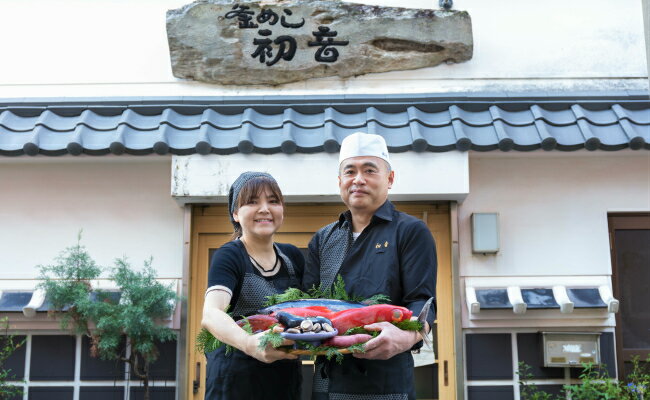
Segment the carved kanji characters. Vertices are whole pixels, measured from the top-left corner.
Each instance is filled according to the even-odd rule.
[[[317,40],[308,42],[308,46],[312,47],[315,46],[319,46],[315,54],[315,60],[321,62],[334,62],[338,59],[339,53],[337,49],[332,46],[345,46],[349,44],[349,41],[335,41],[333,38],[337,36],[337,31],[331,31],[329,27],[323,26],[319,26],[318,31],[312,32],[316,39]],[[327,40],[323,39],[327,38]]]

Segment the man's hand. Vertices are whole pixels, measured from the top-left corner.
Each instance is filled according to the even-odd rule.
[[[354,357],[358,358],[386,360],[398,354],[408,350],[416,343],[422,339],[418,332],[412,331],[405,331],[398,328],[388,322],[380,322],[364,326],[367,331],[382,331],[377,337],[370,340],[364,345],[365,353],[354,353]]]
[[[268,331],[250,335],[247,339],[244,351],[246,354],[256,359],[265,363],[271,363],[283,359],[297,359],[298,355],[291,354],[274,348],[269,344],[264,348],[260,349],[259,345],[261,337]],[[291,345],[295,342],[285,339],[283,345]]]

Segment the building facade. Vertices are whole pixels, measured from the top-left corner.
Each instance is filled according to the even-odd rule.
[[[242,170],[265,170],[276,176],[287,200],[286,220],[278,239],[305,248],[314,231],[335,219],[342,209],[336,181],[337,147],[344,136],[358,130],[382,134],[387,139],[397,179],[388,197],[401,209],[426,221],[438,245],[438,316],[434,351],[418,356],[416,374],[419,399],[519,399],[517,365],[521,360],[532,367],[535,382],[552,393],[577,380],[577,367],[544,367],[544,333],[595,334],[599,358],[612,376],[621,376],[633,354],[647,354],[650,342],[642,333],[648,326],[648,239],[650,212],[650,108],[643,10],[641,1],[625,0],[615,6],[601,1],[546,2],[456,1],[454,7],[468,12],[472,20],[473,56],[469,61],[413,70],[378,73],[349,78],[327,77],[276,86],[219,85],[179,79],[172,75],[165,25],[165,11],[183,6],[185,1],[91,2],[67,1],[55,3],[35,1],[5,2],[0,31],[5,55],[0,71],[0,316],[9,316],[10,330],[28,340],[10,362],[26,390],[23,399],[138,399],[142,389],[123,367],[89,358],[86,339],[69,335],[36,304],[37,266],[47,264],[83,230],[83,241],[100,265],[110,265],[115,257],[126,255],[136,264],[152,255],[161,281],[173,283],[184,300],[166,323],[178,332],[177,341],[163,344],[160,361],[152,372],[154,398],[202,399],[206,360],[194,350],[211,252],[229,239],[230,229],[225,203],[229,184]],[[498,242],[498,249],[482,249],[473,237],[482,232]],[[411,1],[409,8],[439,8],[436,1]],[[479,214],[490,214],[497,225],[478,223]],[[399,2],[368,0],[368,5],[403,6]],[[23,311],[34,300],[35,314]],[[303,363],[306,375],[313,366]]]

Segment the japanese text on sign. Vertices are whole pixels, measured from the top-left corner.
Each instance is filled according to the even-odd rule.
[[[224,17],[228,19],[237,19],[239,29],[258,29],[262,23],[273,26],[280,22],[281,27],[292,29],[298,29],[305,25],[304,17],[299,20],[291,18],[292,14],[291,9],[284,9],[281,16],[270,8],[262,9],[257,16],[248,6],[236,3]],[[265,63],[269,67],[281,60],[290,61],[295,57],[298,46],[296,39],[290,35],[282,35],[272,38],[273,32],[269,29],[259,29],[257,33],[262,37],[253,39],[253,44],[257,46],[251,56],[253,58],[258,58],[260,63]],[[316,62],[331,63],[337,61],[339,54],[336,46],[347,46],[350,42],[346,40],[335,40],[338,33],[325,26],[318,26],[318,31],[312,32],[314,39],[307,42],[308,47],[317,47],[314,57]]]

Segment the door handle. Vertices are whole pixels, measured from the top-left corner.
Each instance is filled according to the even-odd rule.
[[[444,360],[443,365],[443,372],[444,386],[448,386],[449,384],[448,364],[448,361],[446,360]]]
[[[196,362],[195,371],[195,379],[193,382],[193,394],[197,394],[199,390],[200,386],[200,381],[201,381],[200,377],[201,371],[201,364],[200,362]]]

